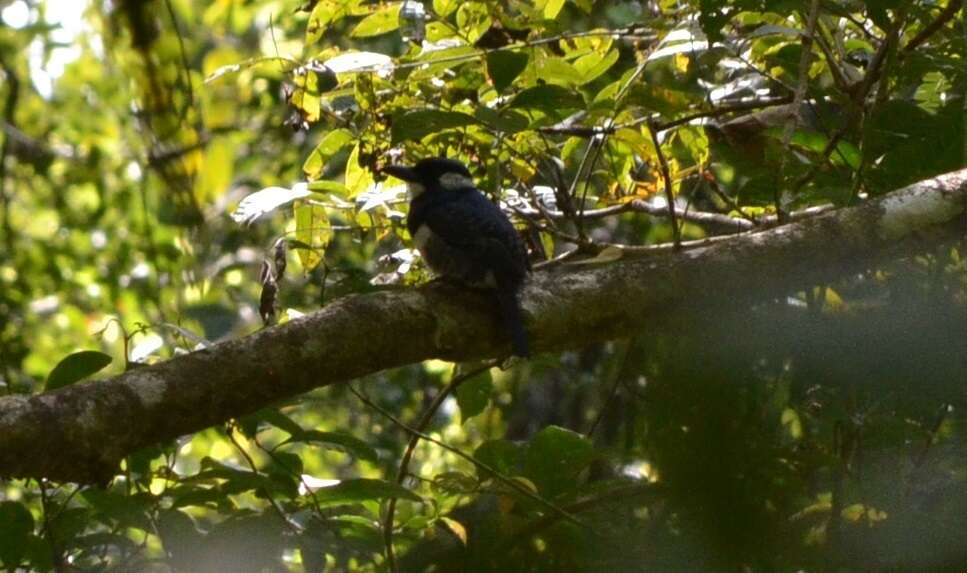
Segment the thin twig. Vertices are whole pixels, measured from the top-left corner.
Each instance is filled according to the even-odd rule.
[[[673,233],[673,244],[677,250],[681,247],[680,229],[678,223],[674,197],[673,182],[668,164],[661,147],[657,130],[649,123],[649,132],[654,146],[662,177],[667,204],[667,211]]]
[[[492,476],[504,485],[561,517],[583,527],[583,523],[571,514],[537,494],[517,481],[503,474],[496,469],[466,453],[461,450],[431,436],[417,430],[401,421],[388,411],[372,401],[356,389],[353,385],[349,384],[347,388],[362,402],[389,420],[395,425],[411,435],[415,435],[448,451],[465,460],[484,472]]]
[[[782,187],[783,175],[788,159],[791,154],[790,148],[793,135],[799,123],[801,107],[804,101],[807,92],[813,43],[819,16],[820,0],[812,0],[805,30],[802,36],[802,41],[797,83],[795,89],[791,111],[787,116],[781,140],[784,151],[783,157],[778,170],[773,192],[774,207],[780,222],[785,222],[786,216],[782,202],[783,196]]]
[[[902,48],[902,53],[906,54],[913,51],[946,25],[957,13],[963,4],[963,0],[950,0],[944,10],[931,23],[926,26],[912,39]]]
[[[572,513],[579,513],[597,507],[598,505],[612,503],[648,494],[656,494],[661,487],[651,483],[635,483],[635,484],[614,488],[576,501],[563,508]],[[539,532],[556,523],[559,519],[557,515],[547,515],[529,524],[506,538],[499,550],[506,551],[521,543],[525,543]]]
[[[481,49],[469,54],[463,54],[447,57],[423,61],[405,62],[394,67],[398,69],[405,69],[438,64],[473,60],[496,52],[511,51],[526,49],[545,44],[552,44],[564,40],[577,38],[607,36],[618,38],[641,39],[654,39],[650,36],[645,36],[620,29],[618,30],[594,30],[570,33],[527,41],[494,48]]]
[[[499,361],[491,361],[452,378],[450,382],[436,395],[431,403],[424,411],[414,428],[420,432],[424,432],[435,414],[448,396],[464,382],[477,375],[489,369],[499,365]],[[395,510],[397,505],[398,498],[392,496],[388,501],[383,527],[385,550],[390,569],[394,573],[399,571],[393,544]],[[401,459],[396,479],[397,485],[402,485],[408,473],[409,464],[416,448],[421,438],[419,434],[411,434],[411,437]]]
[[[189,107],[194,107],[195,103],[191,75],[187,54],[182,33],[180,28],[172,5],[171,0],[165,0],[165,4],[174,28],[178,40],[180,52],[187,89]],[[184,112],[187,113],[187,107]]]
[[[281,519],[283,523],[292,533],[297,534],[301,533],[300,529],[291,521],[285,512],[275,499],[270,491],[264,487],[259,487],[273,509]],[[253,473],[259,474],[260,473],[256,464],[253,459],[234,436],[234,427],[230,425],[226,429],[226,434],[228,438],[248,464]]]
[[[692,210],[681,210],[676,207],[675,214],[681,220],[699,224],[718,226],[736,231],[747,231],[779,225],[778,216],[770,215],[754,218],[743,215],[743,219],[726,214]],[[619,215],[630,212],[639,212],[654,216],[668,216],[667,206],[657,206],[640,199],[635,199],[624,203],[586,211],[583,215],[584,220],[595,220]],[[802,220],[829,211],[835,207],[831,203],[807,208],[787,214],[787,221]],[[539,211],[516,207],[515,212],[520,216],[533,221],[537,217],[543,216],[556,220],[568,218],[566,214],[560,211]],[[561,236],[570,242],[575,242],[575,236]],[[540,230],[552,232],[544,228]]]
[[[698,119],[718,117],[732,113],[758,110],[787,104],[792,101],[793,96],[789,95],[767,99],[757,99],[726,104],[710,109],[696,111],[675,119],[654,123],[654,127],[660,132],[687,124]],[[607,126],[586,126],[560,125],[538,128],[539,132],[552,135],[563,135],[579,137],[592,137],[604,134],[612,134],[622,129],[635,128],[657,118],[653,116],[646,116],[631,121]]]

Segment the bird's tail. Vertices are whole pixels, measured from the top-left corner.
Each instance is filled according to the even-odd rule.
[[[523,358],[529,357],[529,350],[528,337],[524,325],[523,317],[519,303],[516,285],[498,284],[497,294],[502,322],[511,340],[513,354]]]

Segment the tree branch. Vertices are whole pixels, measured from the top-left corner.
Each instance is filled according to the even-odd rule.
[[[107,379],[76,385],[42,395],[0,397],[0,477],[43,477],[65,481],[103,482],[113,476],[122,457],[137,449],[206,428],[320,386],[339,383],[433,357],[459,362],[507,354],[508,344],[501,334],[496,306],[490,295],[437,282],[421,287],[345,297],[306,317]],[[855,273],[889,257],[930,248],[945,240],[963,238],[967,229],[967,168],[906,187],[858,206],[832,211],[762,232],[740,234],[679,252],[657,251],[637,257],[630,253],[611,263],[561,263],[536,273],[525,287],[522,301],[535,350],[553,352],[654,329],[676,313],[707,305],[733,305],[767,300],[801,288]]]

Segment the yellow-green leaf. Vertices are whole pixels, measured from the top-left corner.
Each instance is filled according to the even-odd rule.
[[[297,201],[294,207],[296,223],[296,241],[301,245],[295,249],[306,272],[313,270],[322,261],[326,247],[332,238],[332,230],[328,215],[324,207],[305,201]]]
[[[395,3],[389,5],[374,12],[362,20],[351,32],[351,36],[356,37],[367,37],[376,36],[396,30],[399,26],[399,12],[401,4]]]
[[[340,128],[327,133],[312,152],[303,165],[303,170],[307,177],[311,180],[318,178],[325,166],[325,164],[333,156],[347,146],[353,141],[354,136],[349,130]]]
[[[366,190],[374,181],[372,173],[367,169],[359,164],[359,145],[357,144],[353,149],[347,162],[345,174],[345,185],[348,190],[348,198],[352,198]]]

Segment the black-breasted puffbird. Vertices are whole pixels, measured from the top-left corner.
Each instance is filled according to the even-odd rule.
[[[513,354],[522,357],[529,356],[528,339],[518,298],[522,286],[531,268],[526,249],[517,231],[504,213],[477,189],[467,168],[458,161],[442,158],[425,158],[411,167],[396,165],[384,167],[384,172],[406,182],[410,196],[410,207],[407,219],[407,227],[416,246],[432,271],[441,276],[478,288],[483,287],[493,289],[496,294],[503,323],[511,339]]]

